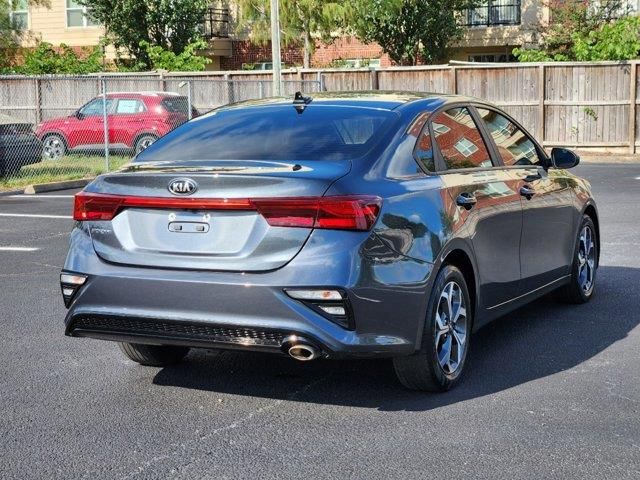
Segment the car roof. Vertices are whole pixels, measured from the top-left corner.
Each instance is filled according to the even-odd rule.
[[[404,91],[377,91],[349,91],[327,92],[316,92],[302,93],[304,95],[312,98],[311,105],[316,104],[342,106],[349,106],[357,108],[372,108],[388,110],[397,110],[411,112],[418,110],[433,109],[448,103],[470,102],[475,103],[487,103],[475,98],[458,95],[439,93]],[[257,106],[284,105],[293,103],[294,95],[243,101],[228,105],[222,108],[241,108]]]
[[[178,93],[174,92],[150,91],[141,91],[131,92],[121,91],[119,92],[107,92],[107,97],[114,97],[118,98],[121,97],[177,97],[182,96]]]

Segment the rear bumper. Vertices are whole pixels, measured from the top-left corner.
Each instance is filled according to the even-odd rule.
[[[67,335],[137,343],[180,345],[208,348],[223,348],[279,352],[286,338],[293,335],[303,338],[315,346],[327,357],[367,357],[407,355],[413,353],[419,344],[430,283],[431,265],[415,261],[388,251],[372,236],[356,248],[345,241],[344,232],[315,230],[304,249],[289,264],[275,271],[251,274],[142,268],[110,264],[100,259],[93,250],[88,233],[75,228],[65,270],[90,276],[73,298],[65,322]],[[285,294],[284,289],[294,287],[338,287],[346,292],[353,311],[355,326],[353,330],[346,329]]]

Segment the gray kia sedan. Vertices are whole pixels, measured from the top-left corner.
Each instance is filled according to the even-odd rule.
[[[328,358],[391,357],[401,383],[410,389],[440,391],[450,389],[461,378],[474,329],[555,289],[570,303],[585,303],[593,296],[599,253],[599,220],[588,182],[565,171],[580,161],[572,151],[554,148],[550,156],[518,122],[500,109],[475,99],[448,95],[394,92],[347,92],[250,101],[229,105],[185,123],[144,150],[124,170],[100,176],[76,196],[70,250],[60,279],[66,307],[66,335],[118,341],[127,357],[143,365],[164,366],[183,360],[190,348],[227,349],[281,353],[300,361]]]

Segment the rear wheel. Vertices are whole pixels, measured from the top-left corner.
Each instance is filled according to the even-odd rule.
[[[126,343],[119,343],[121,349],[128,358],[142,365],[149,366],[162,367],[174,364],[180,362],[188,353],[190,349],[188,347],[172,346],[163,345],[162,346]]]
[[[66,144],[62,136],[55,134],[50,134],[45,137],[43,141],[43,154],[45,158],[53,160],[58,160],[63,157],[66,153]]]
[[[141,152],[157,140],[157,137],[153,135],[147,134],[149,135],[144,135],[137,139],[136,143],[135,144],[135,153],[137,154]]]
[[[408,389],[427,391],[446,391],[455,385],[460,379],[465,363],[469,345],[472,321],[472,309],[467,284],[460,270],[454,266],[444,265],[438,274],[432,290],[427,310],[427,316],[420,350],[411,356],[394,358],[394,367],[399,381]]]
[[[590,300],[594,293],[598,259],[596,229],[593,220],[588,215],[584,215],[578,234],[577,242],[572,267],[570,283],[564,287],[560,291],[561,298],[569,303],[578,304],[585,303]]]

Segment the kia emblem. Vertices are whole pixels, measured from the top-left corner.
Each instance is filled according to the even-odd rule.
[[[182,196],[189,195],[193,194],[198,188],[197,184],[194,180],[187,178],[178,178],[171,181],[168,186],[168,190],[173,194]]]

